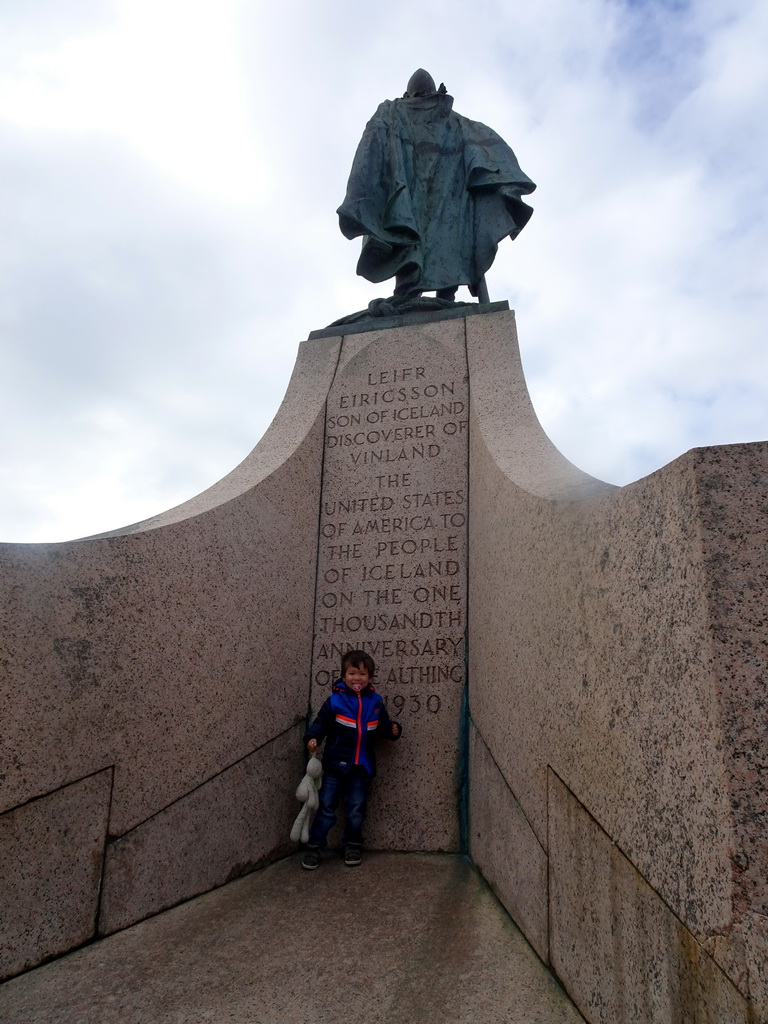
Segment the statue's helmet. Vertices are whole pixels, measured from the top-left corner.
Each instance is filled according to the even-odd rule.
[[[405,95],[406,99],[419,96],[428,96],[436,94],[436,88],[434,80],[428,72],[421,68],[416,70],[409,80]]]

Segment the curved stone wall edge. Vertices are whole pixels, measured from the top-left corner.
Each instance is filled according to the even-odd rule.
[[[486,338],[469,322],[472,407],[470,434],[470,583],[469,662],[470,712],[539,840],[547,848],[547,768],[550,764],[697,936],[705,937],[729,926],[733,912],[730,856],[734,833],[728,800],[721,710],[713,673],[708,573],[702,555],[697,488],[690,453],[645,479],[620,490],[586,479],[541,437],[515,353],[512,316],[497,313]]]
[[[109,777],[100,837],[108,856],[105,879],[135,919],[152,912],[158,897],[165,906],[241,872],[285,848],[294,810],[293,793],[302,768],[300,746],[310,673],[326,395],[335,369],[340,341],[336,337],[303,345],[286,399],[268,434],[244,463],[218,485],[168,515],[110,535],[62,544],[0,544],[0,705],[4,710],[0,741],[0,819],[3,823],[0,856],[11,872],[0,880],[8,908],[19,905],[17,926],[29,932],[25,957],[5,966],[11,974],[86,940],[89,928],[62,939],[42,919],[31,927],[24,905],[63,905],[94,921],[93,891],[60,875],[59,858],[46,851],[57,807],[74,806],[66,828],[72,858],[93,862],[94,812],[69,796],[84,777]],[[153,895],[162,858],[181,865],[180,877],[165,879],[162,897]],[[222,817],[230,816],[228,843],[218,843]],[[22,864],[24,851],[40,851],[39,864]],[[118,849],[126,870],[114,875]],[[210,864],[210,849],[221,850],[217,863]]]
[[[584,473],[562,455],[543,430],[531,402],[520,358],[514,310],[466,319],[467,348],[470,379],[470,405],[477,430],[481,432],[485,444],[507,476],[523,489],[542,498],[571,500],[589,497],[611,490],[613,486]]]
[[[197,495],[177,506],[141,522],[82,539],[89,540],[144,531],[172,524],[209,511],[235,498],[257,484],[277,469],[292,453],[306,434],[322,409],[336,369],[342,340],[340,336],[301,342],[297,358],[284,398],[270,426],[254,448],[242,462],[223,478]]]
[[[0,810],[10,809],[109,765],[116,766],[109,835],[122,834],[303,718],[310,664],[325,400],[340,340],[324,339],[304,345],[290,401],[284,402],[267,448],[269,458],[251,458],[267,475],[246,490],[208,511],[158,529],[59,544],[0,544],[0,572],[4,599],[0,604],[0,657],[3,663],[4,728],[0,743],[5,770],[0,786]]]

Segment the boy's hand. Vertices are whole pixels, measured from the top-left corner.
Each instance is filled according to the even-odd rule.
[[[400,734],[400,725],[395,722],[391,722],[391,735],[394,737],[398,737]]]
[[[313,738],[308,741],[307,745],[307,749],[313,756],[317,749],[318,744],[316,739]]]

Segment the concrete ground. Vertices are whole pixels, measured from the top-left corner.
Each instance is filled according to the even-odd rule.
[[[440,855],[371,853],[358,868],[346,868],[338,855],[330,855],[315,872],[301,870],[298,856],[280,862],[0,985],[0,1020],[5,1024],[318,1024],[459,1024],[576,1024],[583,1019],[521,935],[475,870],[460,857]]]

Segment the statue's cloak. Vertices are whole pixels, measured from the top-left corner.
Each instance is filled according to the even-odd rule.
[[[468,119],[452,111],[453,98],[446,94],[383,102],[367,125],[353,163],[345,200],[338,210],[341,232],[348,238],[366,236],[356,272],[372,282],[381,282],[397,274],[414,290],[428,291],[462,285],[476,285],[492,264],[501,238],[517,236],[533,212],[521,199],[537,187],[521,170],[514,153],[501,137],[485,125]]]

